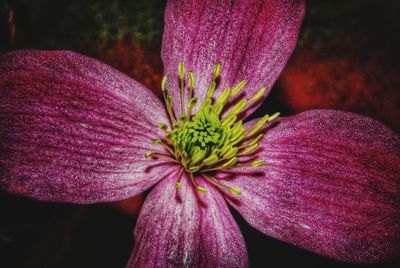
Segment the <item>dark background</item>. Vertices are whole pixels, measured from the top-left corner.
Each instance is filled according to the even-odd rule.
[[[309,0],[305,17],[297,48],[271,93],[257,114],[280,112],[284,115],[290,115],[313,108],[331,108],[359,113],[380,120],[398,133],[400,132],[400,49],[399,27],[400,1],[392,0],[381,1],[361,0]],[[100,59],[137,79],[159,94],[159,85],[162,75],[162,65],[160,53],[163,23],[164,1],[148,0],[144,1],[46,0],[0,0],[0,51],[22,48],[55,49],[69,49]],[[38,202],[0,192],[0,267],[123,267],[133,248],[133,229],[144,195],[111,204],[85,205],[87,206]],[[267,237],[252,228],[232,210],[244,235],[248,248],[251,267],[361,267],[356,265],[340,263]],[[373,267],[400,267],[400,258],[391,262]]]

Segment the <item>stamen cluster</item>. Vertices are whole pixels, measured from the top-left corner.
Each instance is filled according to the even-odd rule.
[[[246,80],[242,81],[232,89],[228,85],[218,99],[213,100],[213,95],[217,84],[216,80],[220,73],[220,64],[216,64],[205,100],[193,116],[192,112],[198,101],[193,95],[194,85],[194,75],[191,71],[186,74],[184,65],[182,61],[179,65],[179,72],[181,96],[181,113],[177,117],[172,106],[173,97],[166,93],[167,76],[163,78],[161,86],[166,107],[172,125],[171,129],[164,123],[158,124],[165,134],[165,140],[157,139],[152,142],[161,145],[168,151],[170,155],[159,154],[151,152],[146,152],[145,157],[152,157],[168,159],[182,166],[177,179],[177,189],[181,188],[180,180],[184,171],[188,173],[194,186],[201,192],[208,192],[196,183],[193,173],[197,173],[223,191],[227,190],[233,194],[241,194],[240,190],[228,187],[211,176],[210,172],[217,170],[235,167],[258,167],[265,164],[265,159],[251,162],[242,162],[241,157],[254,153],[259,146],[258,142],[263,138],[263,134],[258,134],[265,124],[279,117],[279,112],[271,116],[266,115],[262,118],[250,129],[244,129],[242,120],[238,120],[238,116],[243,109],[253,104],[264,94],[266,88],[262,87],[250,100],[244,98],[236,102],[228,111],[227,106],[246,84]],[[184,99],[186,86],[189,91],[189,96],[186,106]],[[188,85],[184,84],[186,75],[188,79]]]

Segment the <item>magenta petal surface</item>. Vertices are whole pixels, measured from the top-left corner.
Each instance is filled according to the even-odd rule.
[[[168,173],[172,167],[164,164],[153,166],[151,159],[144,159],[143,154],[149,150],[159,151],[160,146],[151,144],[151,138],[157,136],[157,122],[167,121],[161,102],[145,87],[118,71],[96,60],[72,52],[62,51],[36,51],[31,50],[11,52],[0,57],[0,154],[1,186],[4,190],[42,200],[74,202],[83,203],[123,199],[141,192],[151,186]]]
[[[400,237],[400,137],[383,125],[371,119],[350,113],[328,110],[316,110],[302,113],[295,116],[281,119],[279,124],[267,131],[261,145],[260,158],[265,159],[267,164],[259,170],[259,174],[237,170],[235,179],[225,182],[242,190],[242,195],[238,197],[239,202],[231,203],[252,226],[266,234],[312,251],[344,261],[365,263],[382,261],[390,258],[399,253]]]
[[[251,96],[264,85],[268,88],[263,97],[266,96],[285,65],[295,45],[304,13],[304,1],[258,0],[245,0],[241,1],[215,0],[208,1],[202,0],[191,1],[181,0],[170,0],[167,4],[165,15],[165,24],[162,48],[162,56],[165,74],[169,77],[168,87],[176,97],[174,104],[176,111],[180,111],[178,65],[181,60],[186,64],[186,70],[195,72],[195,94],[202,101],[206,93],[211,80],[214,67],[217,62],[221,63],[221,79],[214,96],[219,96],[226,85],[235,85],[242,80],[247,80],[248,84],[243,91],[247,97]],[[247,111],[247,115],[258,106],[254,105]]]
[[[181,181],[183,186],[182,190],[177,190],[175,186],[177,171],[158,184],[151,192],[147,198],[141,211],[135,229],[135,248],[126,267],[199,267],[203,268],[212,267],[248,267],[247,253],[244,240],[238,227],[228,208],[223,196],[211,186],[203,184],[209,190],[207,194],[202,195],[198,193],[184,175]],[[200,178],[198,182],[202,184]]]

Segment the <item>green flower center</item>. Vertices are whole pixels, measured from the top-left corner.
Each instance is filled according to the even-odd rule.
[[[181,96],[181,109],[183,113],[176,116],[172,104],[172,96],[166,94],[166,88],[167,76],[163,78],[161,86],[165,103],[171,123],[171,127],[164,123],[158,124],[165,134],[164,139],[154,139],[153,143],[162,145],[170,154],[163,154],[147,152],[144,157],[154,157],[170,160],[182,166],[178,176],[176,185],[179,190],[182,186],[180,182],[183,172],[188,172],[194,186],[201,192],[207,192],[207,190],[196,183],[193,173],[198,174],[224,192],[228,191],[233,194],[242,194],[239,189],[228,187],[210,175],[210,172],[222,169],[227,169],[235,167],[258,167],[265,164],[265,160],[258,160],[250,162],[242,161],[243,157],[254,153],[259,146],[258,142],[263,138],[261,131],[266,123],[278,118],[279,112],[271,116],[266,115],[250,128],[245,130],[242,120],[238,120],[238,116],[244,109],[260,99],[267,89],[263,86],[250,100],[246,99],[235,100],[235,97],[246,84],[245,79],[232,89],[228,85],[217,99],[213,100],[213,96],[216,85],[216,80],[220,72],[220,64],[216,64],[206,97],[194,115],[192,115],[193,108],[197,105],[198,99],[193,96],[194,84],[194,74],[190,71],[186,76],[184,65],[181,61],[179,65],[179,72]],[[185,88],[189,91],[187,104],[184,100]],[[235,105],[228,110],[226,104],[235,101]],[[188,84],[184,83],[187,76]]]

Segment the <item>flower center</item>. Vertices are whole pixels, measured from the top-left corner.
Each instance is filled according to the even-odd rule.
[[[245,156],[249,156],[255,154],[263,135],[259,133],[267,122],[271,121],[278,117],[279,112],[271,116],[266,115],[249,129],[244,128],[242,120],[238,120],[238,116],[245,108],[250,106],[260,99],[267,88],[263,87],[249,99],[235,100],[235,97],[246,84],[245,79],[233,88],[227,86],[217,100],[213,100],[214,91],[217,85],[216,81],[220,73],[220,64],[216,64],[206,97],[196,113],[192,115],[193,108],[197,105],[198,99],[193,96],[194,86],[194,75],[191,71],[186,74],[184,65],[181,61],[178,68],[180,81],[181,109],[182,113],[177,116],[173,108],[171,95],[166,92],[167,76],[163,78],[161,86],[166,107],[171,123],[171,127],[164,123],[158,124],[165,134],[164,139],[154,139],[153,143],[162,145],[170,154],[162,154],[147,152],[144,157],[153,157],[167,159],[182,166],[177,179],[176,186],[180,190],[182,186],[180,182],[183,172],[188,173],[194,186],[203,193],[208,191],[196,183],[193,173],[198,174],[224,192],[228,191],[233,194],[242,194],[239,189],[228,187],[210,175],[213,171],[235,167],[258,167],[265,164],[265,160],[247,161],[243,160]],[[188,90],[188,102],[184,102],[185,90]],[[227,110],[227,104],[232,104],[231,108]]]

